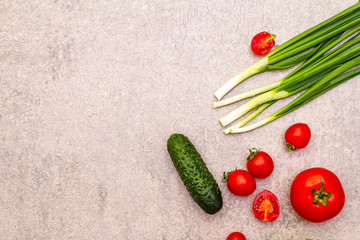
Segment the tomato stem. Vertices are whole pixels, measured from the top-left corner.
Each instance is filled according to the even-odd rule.
[[[291,144],[287,142],[286,145],[288,147],[288,151],[293,151],[297,149]]]
[[[323,179],[320,187],[317,191],[315,187],[312,192],[314,198],[312,203],[316,205],[320,203],[324,206],[327,206],[328,202],[328,198],[332,196],[332,193],[330,192],[326,192],[324,188],[324,183]]]
[[[249,150],[250,154],[247,159],[251,161],[258,153],[260,150],[261,149],[252,148],[250,149]]]
[[[228,180],[231,173],[232,172],[225,172],[224,170],[222,182],[226,183]]]

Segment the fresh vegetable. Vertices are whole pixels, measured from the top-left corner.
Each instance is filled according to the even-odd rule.
[[[310,86],[310,88],[297,98],[284,107],[266,118],[248,126],[236,128],[230,126],[229,133],[238,133],[250,131],[273,121],[280,117],[293,111],[312,100],[344,82],[352,78],[360,73],[360,57],[356,56],[360,54],[360,45],[356,46],[344,54],[338,56],[342,58],[348,54],[352,54],[348,61],[334,69],[330,68],[325,69],[326,66],[333,62],[330,62],[321,67],[317,68],[316,67],[309,70],[312,74],[323,69],[324,72],[322,72],[309,78],[310,83],[301,86],[295,91],[291,92],[291,89],[287,90],[275,90],[259,95],[220,120],[223,125],[228,124],[260,104],[264,103],[268,101],[272,101],[292,95]],[[299,80],[303,76],[309,76],[304,72],[300,72],[301,75],[297,75]],[[339,60],[337,57],[332,60]],[[329,70],[332,70],[329,74]],[[314,83],[314,79],[317,81]],[[348,71],[349,69],[353,70]]]
[[[232,232],[227,238],[226,240],[246,240],[246,237],[240,232]]]
[[[269,52],[274,45],[274,38],[277,36],[265,31],[259,33],[254,36],[251,42],[251,48],[254,53],[259,55],[263,55]]]
[[[295,37],[272,51],[264,58],[237,76],[232,79],[216,92],[215,95],[219,100],[236,85],[246,78],[257,73],[272,69],[278,69],[292,67],[299,63],[304,62],[303,64],[281,80],[234,96],[224,100],[218,101],[213,103],[214,108],[224,106],[249,97],[255,97],[220,119],[220,123],[224,126],[228,125],[252,110],[255,109],[251,114],[243,119],[238,123],[224,130],[224,134],[246,132],[257,128],[269,123],[282,116],[291,112],[342,83],[360,74],[360,44],[360,25],[356,26],[360,21],[360,2],[333,17]],[[248,126],[244,126],[266,109],[280,99],[291,96],[300,92],[304,93],[284,107],[262,120]]]
[[[258,150],[254,148],[253,149],[249,149],[250,153],[250,154],[247,159],[247,168],[250,174],[257,178],[266,178],[272,174],[274,168],[274,164],[272,159],[269,154],[263,151]]]
[[[310,168],[299,173],[295,178],[291,186],[290,195],[291,204],[298,215],[307,220],[313,222],[321,222],[326,221],[334,217],[340,213],[345,203],[345,194],[341,183],[338,177],[332,172],[323,168]]]
[[[247,78],[253,75],[267,70],[292,67],[303,61],[313,54],[314,52],[310,53],[306,51],[322,43],[360,23],[360,11],[358,11],[360,7],[360,3],[357,3],[350,7],[330,18],[298,35],[277,47],[266,56],[248,68],[231,79],[215,92],[215,97],[219,100],[233,88]]]
[[[280,207],[279,202],[276,196],[271,192],[267,190],[264,190],[264,191],[258,194],[255,199],[253,203],[253,212],[254,214],[259,220],[271,222],[276,220],[279,216],[280,212]]]
[[[187,137],[181,134],[172,134],[167,142],[167,148],[173,163],[183,182],[195,202],[207,213],[214,214],[222,208],[223,204],[221,192],[218,185],[210,171],[208,169],[201,156]]]
[[[285,137],[286,145],[288,146],[288,150],[292,150],[299,149],[303,148],[307,146],[310,140],[311,136],[311,131],[308,125],[304,123],[298,123],[289,127],[285,133]]]
[[[244,170],[235,169],[234,171],[227,173],[227,176],[224,172],[224,180],[227,181],[227,186],[231,193],[232,193],[239,196],[247,196],[254,192],[256,188],[256,183],[254,177],[248,172]]]

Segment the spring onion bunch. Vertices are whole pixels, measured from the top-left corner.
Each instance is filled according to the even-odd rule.
[[[360,28],[360,1],[358,3],[323,22],[315,26],[282,44],[259,61],[231,79],[215,92],[215,97],[219,100],[213,103],[214,108],[224,106],[253,96],[253,98],[227,115],[220,119],[220,123],[224,126],[228,125],[252,110],[255,109],[252,113],[236,124],[224,130],[224,134],[233,133],[237,133],[249,131],[266,124],[296,109],[333,88],[359,74],[360,72]],[[255,74],[269,70],[293,67],[299,63],[303,63],[298,68],[282,79],[273,83],[245,92],[223,100],[220,99],[242,81]],[[243,127],[263,111],[280,99],[288,97],[304,91],[305,92],[288,105],[266,118],[251,125]]]

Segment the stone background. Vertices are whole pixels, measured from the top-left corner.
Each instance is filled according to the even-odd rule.
[[[242,231],[250,240],[271,239],[269,240],[315,238],[340,240],[357,239],[360,234],[359,219],[359,168],[360,88],[359,76],[341,85],[296,111],[264,127],[245,134],[224,136],[218,120],[241,103],[218,109],[212,109],[213,93],[231,77],[260,58],[252,54],[249,45],[253,35],[264,30],[274,33],[279,44],[355,3],[355,0],[312,0],[292,1],[284,0],[218,1],[138,0],[134,1],[103,0],[99,1],[67,0],[1,0],[0,6],[0,239],[168,239],[225,239],[231,231]],[[300,171],[315,166],[325,167],[336,173],[343,184],[347,199],[344,209],[336,218],[321,224],[306,222],[296,215],[289,202],[289,191],[292,180]],[[167,138],[174,132],[184,133],[194,143],[217,180],[223,193],[224,207],[218,214],[212,216],[204,213],[190,198],[172,164],[166,149]],[[235,197],[221,181],[223,171],[246,167],[248,148],[259,147],[269,153],[275,161],[275,172],[266,180],[257,180],[256,192],[247,197]],[[278,196],[281,206],[281,216],[273,223],[260,222],[253,216],[251,207],[254,196],[267,188]],[[287,153],[283,137],[286,128],[296,122],[306,122],[312,129],[312,141],[304,150]],[[290,69],[264,73],[253,77],[232,91],[230,95],[275,81],[289,73]],[[292,99],[287,99],[270,107],[262,116],[266,116]]]

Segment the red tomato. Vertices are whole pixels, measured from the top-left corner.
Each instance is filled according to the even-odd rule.
[[[240,196],[245,196],[249,195],[255,191],[256,187],[256,183],[254,178],[251,174],[244,170],[233,170],[229,175],[227,181],[227,185],[229,190],[234,194]]]
[[[274,38],[277,36],[264,31],[257,34],[253,37],[251,44],[251,48],[254,53],[259,55],[263,55],[269,52],[274,45]]]
[[[341,183],[337,176],[332,172],[323,168],[310,168],[298,174],[293,181],[290,192],[290,197],[291,203],[295,211],[303,218],[312,222],[322,222],[330,219],[339,214],[343,207],[345,202],[345,194]]]
[[[241,233],[239,232],[234,232],[232,233],[228,236],[226,240],[246,240],[245,236]]]
[[[269,154],[265,152],[252,148],[254,149],[249,149],[250,153],[250,154],[247,159],[247,168],[250,174],[257,178],[267,178],[272,173],[274,168],[274,164],[272,159]]]
[[[253,203],[253,212],[254,214],[259,220],[271,222],[276,220],[278,217],[280,213],[280,208],[278,200],[276,196],[271,192],[267,190],[264,190],[264,191],[257,195]]]
[[[288,150],[292,150],[299,149],[303,148],[307,146],[309,142],[311,137],[311,133],[310,129],[308,125],[303,123],[298,123],[293,125],[288,128],[285,134],[285,140],[288,147]]]

